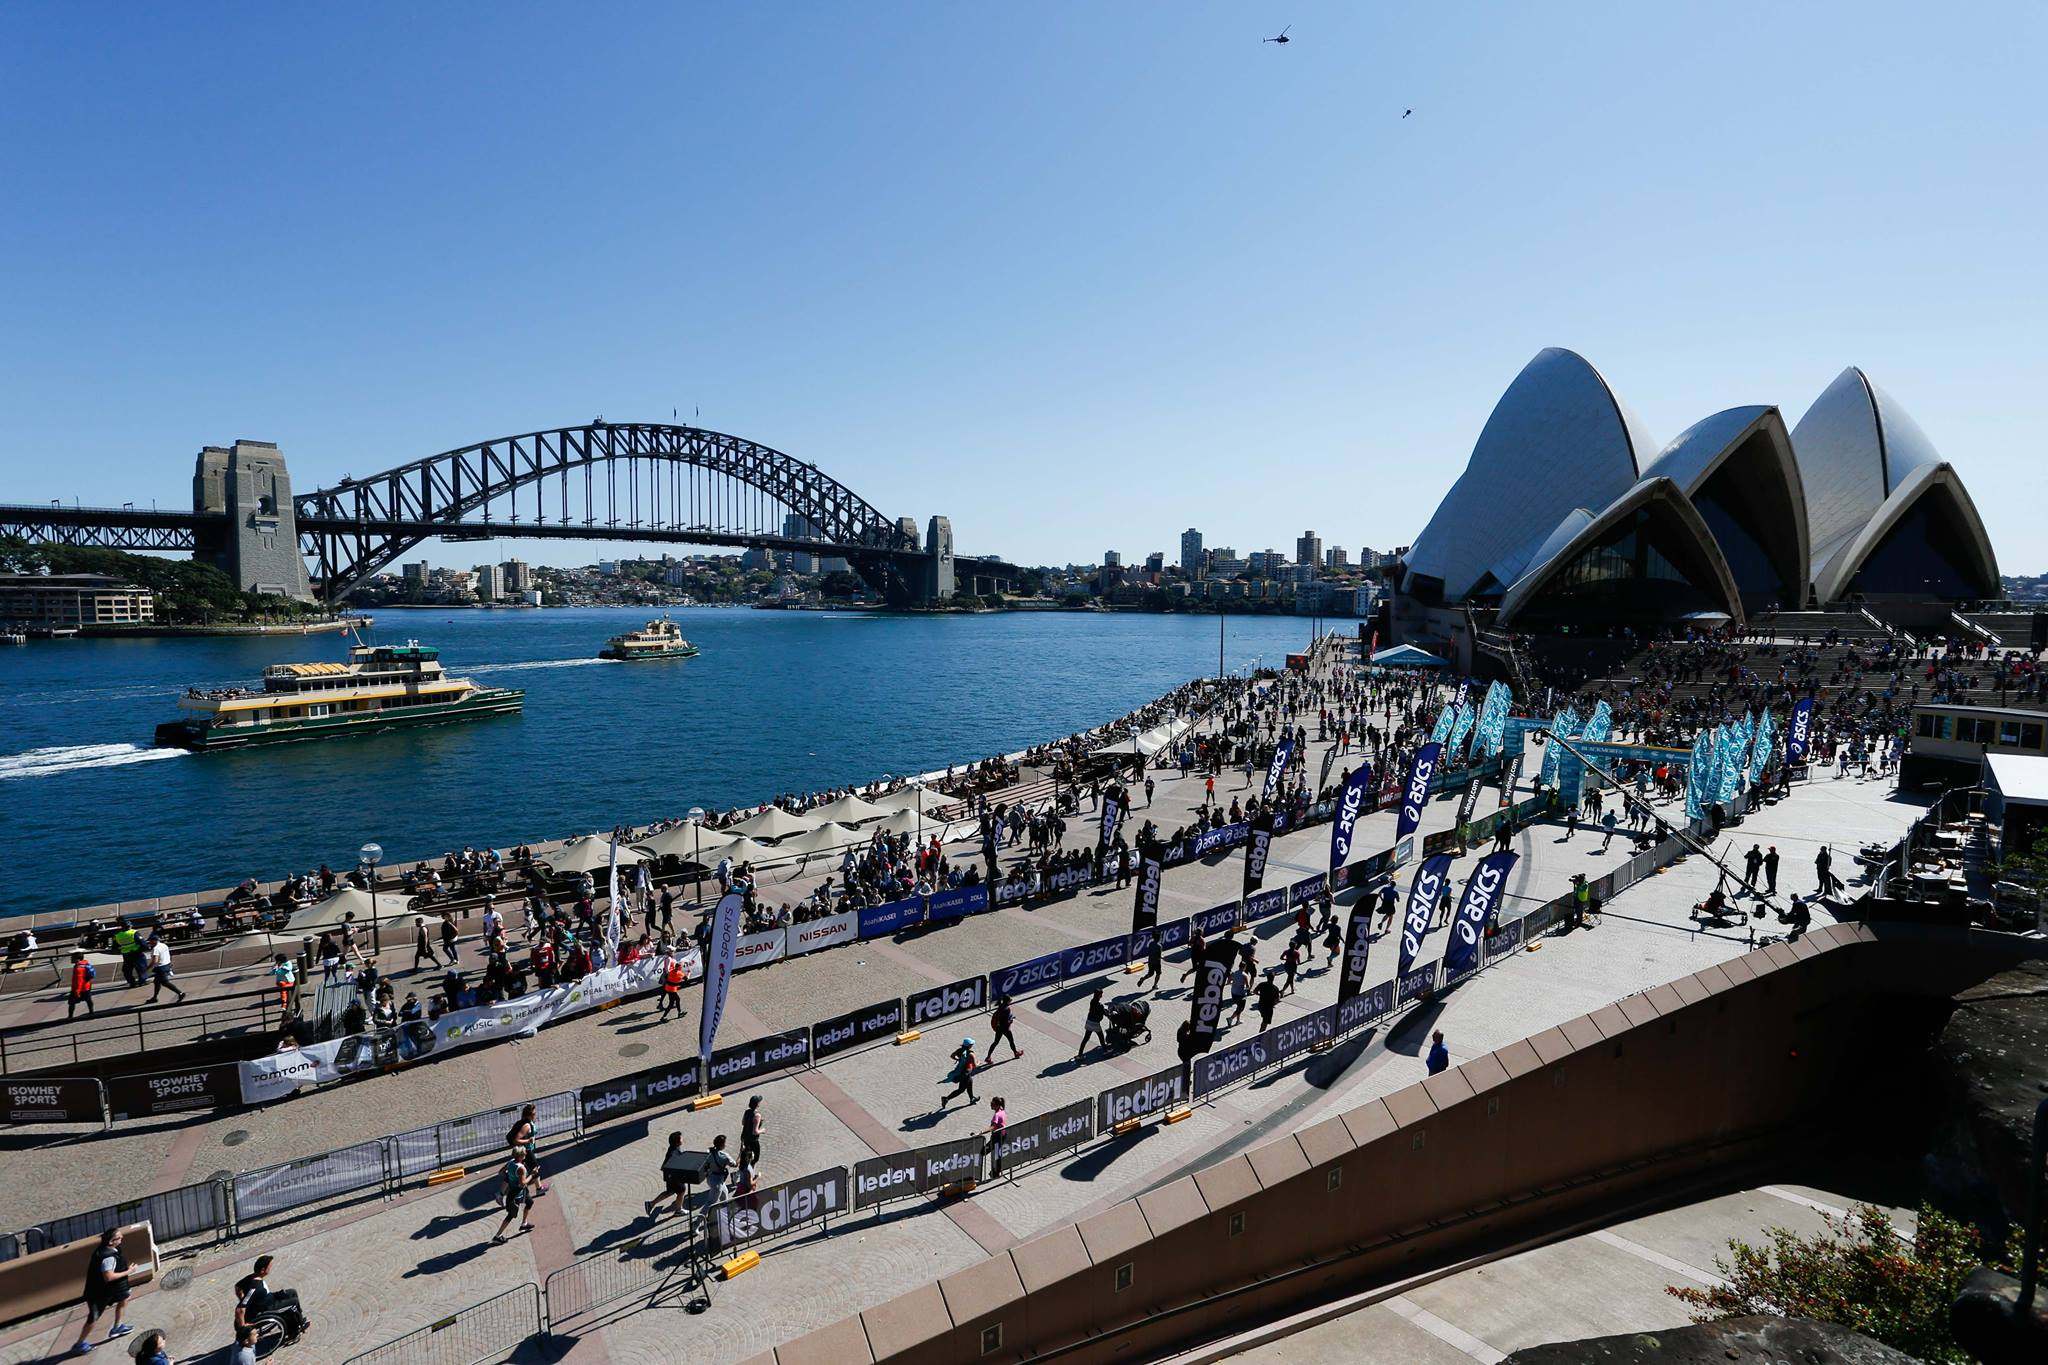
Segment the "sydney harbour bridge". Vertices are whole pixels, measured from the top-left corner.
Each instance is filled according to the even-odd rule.
[[[202,449],[196,462],[191,510],[0,504],[0,540],[152,551],[184,551],[222,568],[241,589],[339,602],[349,590],[427,540],[576,539],[790,550],[841,560],[891,606],[939,602],[959,591],[982,594],[1014,587],[1021,573],[1015,564],[954,555],[949,519],[933,515],[921,537],[914,517],[892,519],[815,465],[745,438],[684,425],[600,421],[488,440],[306,493],[294,493],[277,446],[248,440]]]

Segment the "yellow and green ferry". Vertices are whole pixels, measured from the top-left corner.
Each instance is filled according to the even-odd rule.
[[[156,727],[157,745],[207,751],[313,739],[520,712],[524,690],[487,687],[445,674],[436,648],[410,641],[399,646],[352,645],[347,663],[319,662],[273,664],[265,669],[260,688],[190,689],[179,700],[180,709],[193,714]]]
[[[699,650],[682,636],[679,626],[668,617],[648,621],[643,629],[611,637],[599,652],[598,658],[620,661],[695,657]]]

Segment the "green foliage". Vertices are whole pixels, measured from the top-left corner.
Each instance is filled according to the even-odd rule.
[[[1690,1306],[1696,1323],[1765,1313],[1840,1324],[1924,1360],[1966,1365],[1972,1358],[1955,1343],[1949,1327],[1949,1309],[1968,1275],[1986,1260],[1976,1230],[1924,1204],[1919,1210],[1916,1229],[1910,1241],[1901,1238],[1887,1213],[1871,1205],[1861,1205],[1843,1217],[1823,1214],[1828,1230],[1807,1239],[1781,1227],[1769,1229],[1765,1246],[1731,1240],[1731,1258],[1716,1258],[1715,1269],[1728,1283],[1716,1288],[1669,1287],[1666,1291]]]
[[[846,570],[834,570],[822,576],[819,582],[819,589],[823,597],[834,599],[852,599],[861,595],[865,590],[864,582],[855,574]]]
[[[208,624],[324,614],[319,606],[275,596],[241,592],[219,568],[184,558],[161,558],[104,548],[30,544],[12,541],[0,544],[0,573],[101,574],[144,586],[157,595],[157,620],[171,624]]]

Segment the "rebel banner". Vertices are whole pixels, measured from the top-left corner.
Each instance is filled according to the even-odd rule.
[[[890,1199],[937,1192],[949,1184],[980,1180],[983,1140],[977,1136],[953,1140],[905,1152],[887,1154],[856,1163],[852,1172],[852,1207],[856,1210],[877,1205]]]
[[[1213,1046],[1218,1031],[1226,981],[1237,954],[1237,944],[1226,940],[1208,942],[1196,967],[1191,995],[1190,1042],[1194,1053],[1207,1053]]]
[[[907,1028],[917,1028],[956,1015],[980,1009],[986,1005],[988,978],[978,976],[907,995],[905,999]]]
[[[1180,1070],[1176,1067],[1102,1091],[1097,1097],[1096,1130],[1098,1134],[1107,1134],[1121,1122],[1159,1112],[1186,1098]]]
[[[1273,835],[1269,819],[1262,818],[1252,823],[1251,836],[1246,848],[1243,876],[1243,894],[1248,896],[1262,887]]]
[[[718,1250],[734,1249],[758,1238],[776,1235],[809,1222],[846,1211],[850,1207],[847,1170],[838,1167],[790,1181],[713,1206],[707,1221],[707,1240]]]
[[[1344,865],[1350,855],[1357,821],[1368,807],[1373,774],[1370,763],[1362,763],[1347,778],[1338,797],[1332,824],[1329,866],[1333,869]]]
[[[1372,917],[1372,907],[1369,900],[1361,900],[1352,908],[1347,925],[1343,954],[1343,966],[1338,988],[1338,1001],[1347,1000],[1358,993],[1363,986],[1370,946],[1370,921]]]
[[[105,1115],[100,1082],[91,1077],[0,1080],[0,1122],[13,1123],[69,1122],[104,1122]]]
[[[685,1098],[697,1092],[700,1070],[697,1058],[687,1058],[624,1076],[582,1087],[577,1095],[583,1124],[587,1127],[605,1120],[620,1117],[657,1105]]]
[[[1410,890],[1400,944],[1397,975],[1406,977],[1419,953],[1436,906],[1444,894],[1453,857],[1449,853],[1427,856],[1418,866]]]
[[[1794,707],[1786,737],[1786,756],[1788,764],[1800,764],[1806,761],[1809,746],[1814,698],[1808,697],[1800,700]]]
[[[996,1154],[1004,1170],[1042,1159],[1079,1146],[1093,1136],[1094,1101],[1084,1099],[1040,1116],[1008,1125],[996,1145]]]
[[[1101,802],[1101,816],[1098,845],[1106,848],[1115,834],[1121,804],[1113,793],[1104,793]]]
[[[811,1028],[811,1058],[815,1062],[863,1045],[868,1042],[903,1031],[904,1007],[901,999],[881,1002],[813,1024]]]
[[[805,1065],[809,1061],[810,1032],[803,1027],[722,1048],[713,1053],[704,1075],[705,1093],[715,1093],[724,1086],[736,1084],[760,1075]]]
[[[1155,856],[1145,856],[1140,863],[1133,906],[1132,932],[1136,933],[1156,927],[1163,871],[1160,860]]]
[[[1281,739],[1275,750],[1267,771],[1263,791],[1263,801],[1270,803],[1279,791],[1293,751],[1293,740],[1290,736]]]
[[[1326,752],[1322,762],[1316,787],[1318,794],[1327,788],[1331,771],[1334,766],[1337,755],[1337,746],[1332,745]]]
[[[110,1118],[118,1120],[237,1105],[241,1100],[238,1068],[231,1063],[143,1075],[110,1076],[105,1082]]]
[[[1413,833],[1419,826],[1430,792],[1432,779],[1443,752],[1441,744],[1431,742],[1421,746],[1415,754],[1403,795],[1396,833],[1397,841]]]
[[[1452,924],[1449,942],[1443,960],[1444,977],[1448,980],[1477,969],[1480,944],[1486,927],[1504,897],[1508,875],[1519,856],[1514,850],[1492,853],[1482,859],[1468,880]]]
[[[700,1020],[699,1060],[708,1073],[718,1027],[721,1021],[741,930],[741,916],[744,899],[742,892],[733,889],[721,897],[714,909],[705,962],[704,990]]]

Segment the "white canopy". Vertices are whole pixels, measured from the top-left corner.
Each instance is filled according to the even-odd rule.
[[[718,851],[733,842],[738,836],[706,827],[698,828],[683,824],[649,837],[633,846],[653,858],[673,855],[683,861],[692,861],[700,850],[708,862],[715,862]]]
[[[1168,747],[1188,729],[1191,722],[1185,719],[1176,719],[1162,725],[1156,726],[1114,743],[1102,746],[1094,752],[1113,754],[1135,754],[1149,757]]]
[[[868,831],[850,829],[842,825],[828,824],[815,831],[786,838],[775,846],[774,852],[779,855],[797,855],[836,851],[850,845],[863,844],[871,837]]]
[[[926,788],[907,787],[876,798],[874,804],[886,811],[908,812],[914,814],[921,810],[928,814],[941,806],[955,804],[957,799]]]
[[[854,824],[888,815],[893,807],[871,803],[855,795],[847,794],[812,809],[806,813],[809,818],[845,824]]]
[[[408,898],[404,892],[392,891],[373,898],[369,892],[350,886],[341,886],[330,897],[292,913],[283,932],[303,934],[338,927],[349,913],[353,913],[358,923],[366,929],[372,923],[373,909],[387,918],[404,911]]]
[[[593,834],[568,841],[560,851],[544,855],[540,858],[557,877],[588,873],[595,876],[606,871],[610,864],[610,839],[608,835]],[[632,845],[621,844],[618,853],[618,863],[622,866],[648,861],[648,855]]]
[[[735,837],[720,850],[720,859],[729,858],[735,866],[746,863],[764,864],[786,856],[778,848],[744,837]]]
[[[778,839],[790,835],[808,832],[816,828],[819,822],[810,816],[794,815],[777,806],[770,805],[751,817],[725,827],[726,832],[758,839]]]
[[[915,839],[921,837],[927,841],[934,834],[938,834],[943,842],[951,841],[951,827],[927,814],[922,819],[913,811],[906,810],[896,814],[869,829],[868,834],[876,827],[893,835],[908,835]]]

